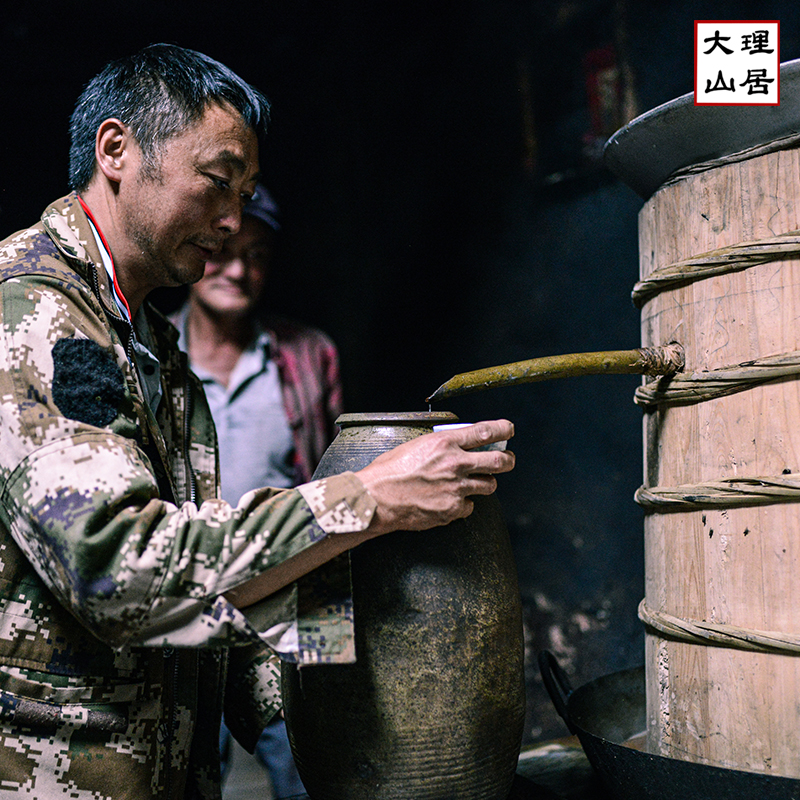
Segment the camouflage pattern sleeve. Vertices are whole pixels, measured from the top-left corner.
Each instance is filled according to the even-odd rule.
[[[233,735],[244,748],[252,753],[263,729],[282,707],[280,684],[281,667],[278,657],[262,647],[251,646],[230,648],[228,660],[228,673],[230,677],[226,683],[224,698],[225,723]]]
[[[327,533],[343,533],[364,531],[369,525],[376,510],[376,503],[357,476],[350,471],[299,486],[298,489],[312,510],[320,527]]]
[[[120,339],[109,330],[91,293],[81,286],[65,287],[62,278],[41,276],[6,279],[0,301],[0,518],[48,588],[93,633],[110,645],[211,646],[258,640],[259,632],[220,595],[313,544],[339,525],[365,524],[368,502],[355,484],[345,491],[321,482],[303,490],[260,490],[246,494],[235,508],[219,500],[175,505],[161,499],[152,464],[139,444],[141,433],[131,394],[133,379]],[[70,365],[88,353],[95,367],[78,380],[70,372]],[[288,608],[280,603],[276,613],[285,614]],[[317,523],[306,496],[321,519]]]

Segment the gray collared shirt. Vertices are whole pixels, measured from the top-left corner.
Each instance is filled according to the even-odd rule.
[[[265,486],[289,487],[294,485],[293,455],[294,451],[293,437],[284,407],[278,367],[270,357],[270,336],[262,331],[241,355],[226,387],[198,365],[189,365],[202,382],[218,434],[222,498],[235,506],[245,492]],[[186,352],[188,347],[186,328],[187,310],[184,306],[176,320],[180,335],[179,346]]]

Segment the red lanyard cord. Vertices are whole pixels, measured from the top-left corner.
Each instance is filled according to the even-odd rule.
[[[84,211],[93,224],[111,261],[112,267],[112,277],[114,289],[116,293],[124,305],[128,313],[128,317],[132,322],[132,317],[128,303],[118,284],[116,276],[116,270],[112,254],[100,227],[94,217],[92,213],[81,197],[76,195],[81,206]]]

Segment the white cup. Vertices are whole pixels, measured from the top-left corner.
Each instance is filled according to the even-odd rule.
[[[472,450],[477,451],[504,451],[507,447],[507,440],[502,440],[492,443],[470,449]],[[448,424],[439,424],[433,426],[433,432],[469,427],[474,423],[450,423]]]

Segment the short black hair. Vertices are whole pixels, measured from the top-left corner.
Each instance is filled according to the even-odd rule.
[[[240,113],[245,123],[253,129],[261,143],[264,139],[270,110],[266,97],[221,63],[199,52],[174,45],[161,43],[150,45],[133,55],[110,62],[86,85],[77,102],[70,121],[69,185],[72,190],[83,191],[92,178],[95,166],[95,139],[98,128],[105,119],[116,118],[129,127],[142,151],[144,169],[157,172],[159,149],[167,139],[183,131],[201,117],[210,103],[228,103]]]

